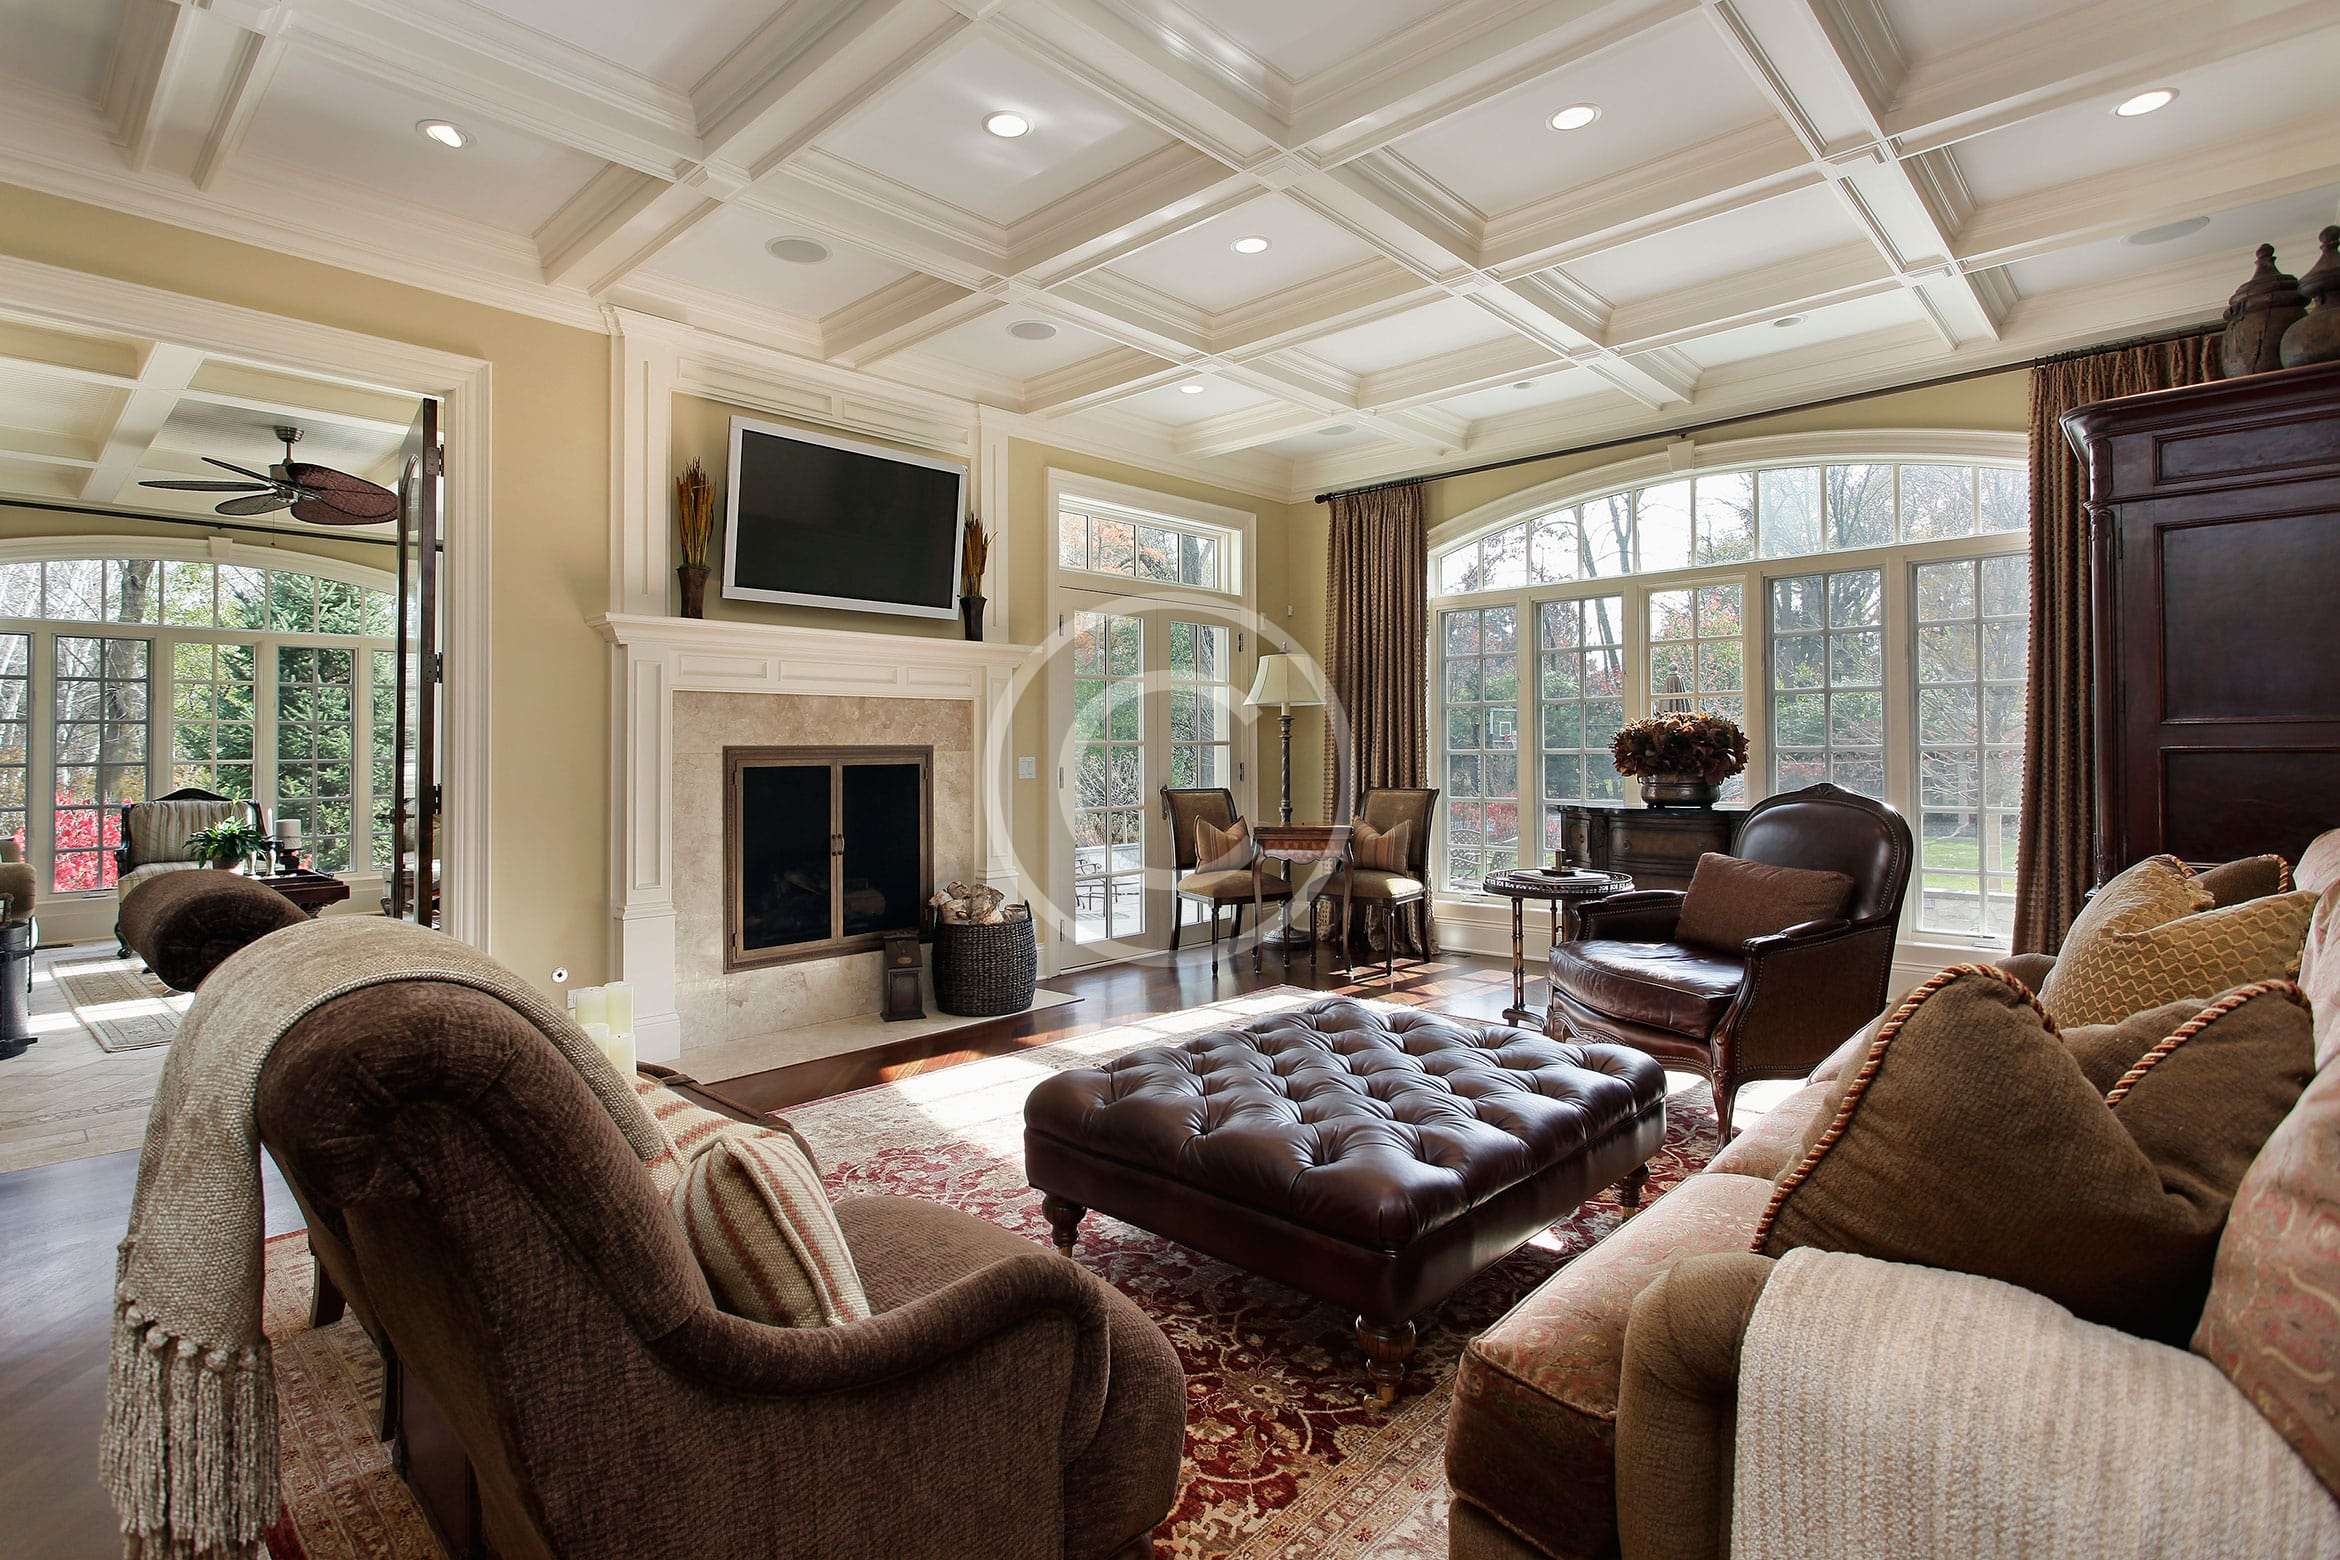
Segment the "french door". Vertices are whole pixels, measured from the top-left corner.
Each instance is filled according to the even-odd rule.
[[[1175,859],[1160,794],[1164,787],[1223,786],[1235,791],[1238,809],[1249,817],[1251,781],[1236,738],[1251,652],[1244,631],[1225,610],[1200,602],[1140,599],[1066,588],[1059,592],[1065,646],[1052,660],[1051,706],[1056,768],[1052,897],[1058,909],[1058,969],[1136,957],[1168,947],[1174,917],[1200,918],[1172,893]]]

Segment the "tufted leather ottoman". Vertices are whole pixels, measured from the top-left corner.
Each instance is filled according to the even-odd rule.
[[[1665,1074],[1655,1059],[1627,1047],[1560,1042],[1526,1029],[1336,999],[1054,1075],[1032,1091],[1025,1106],[1027,1175],[1067,1256],[1084,1213],[1093,1208],[1351,1310],[1382,1403],[1393,1401],[1416,1340],[1415,1318],[1602,1189],[1622,1180],[1624,1201],[1635,1204],[1664,1130]]]

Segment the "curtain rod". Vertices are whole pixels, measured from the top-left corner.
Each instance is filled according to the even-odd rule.
[[[1729,426],[1972,380],[2071,360],[2100,353],[2177,341],[2222,332],[2223,322],[2196,324],[2144,335],[2102,342],[2053,354],[1762,410],[1725,416],[1533,454],[1517,456],[1452,470],[1390,480],[1317,494],[1314,501],[1322,505],[1334,499],[1410,485],[1491,472],[1561,458],[1678,437]]]
[[[62,504],[14,497],[0,493],[0,509],[10,508],[54,512],[64,514],[126,519],[146,523],[184,526],[215,531],[229,531],[282,538],[307,536],[308,532],[292,532],[283,528],[245,525],[222,520],[166,515],[100,506]],[[396,539],[370,536],[352,536],[323,533],[336,543],[396,548]],[[444,551],[443,540],[436,549]]]

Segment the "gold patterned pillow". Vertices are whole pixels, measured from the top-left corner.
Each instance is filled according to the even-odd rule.
[[[873,1314],[817,1170],[787,1135],[767,1134],[719,1139],[694,1157],[672,1197],[674,1212],[716,1298],[726,1311],[771,1325],[794,1327],[834,1326],[867,1319]]]
[[[2199,911],[2155,924],[2101,926],[2082,939],[2069,936],[2040,994],[2043,1003],[2063,1026],[2114,1023],[2139,1010],[2190,997],[2204,997],[2254,981],[2291,979],[2297,975],[2316,896],[2300,890]]]
[[[1361,820],[1354,825],[1350,843],[1351,859],[1355,867],[1403,874],[1409,869],[1408,851],[1412,820],[1403,821],[1384,832]]]

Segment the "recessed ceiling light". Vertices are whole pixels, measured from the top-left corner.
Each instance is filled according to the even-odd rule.
[[[1012,139],[1022,137],[1031,129],[1030,123],[1025,116],[1009,111],[991,113],[984,119],[983,126],[991,134],[999,138]]]
[[[1340,437],[1351,433],[1355,430],[1352,425],[1341,423],[1327,426],[1318,430],[1320,436],[1329,437]]]
[[[2123,242],[2133,246],[2149,246],[2168,242],[2190,235],[2207,227],[2211,220],[2206,216],[2198,215],[2193,217],[2155,226],[2127,235]]]
[[[1590,125],[1600,117],[1602,110],[1596,105],[1589,103],[1578,103],[1565,107],[1553,114],[1548,122],[1553,129],[1565,131],[1580,129]]]
[[[1806,320],[1807,316],[1803,314],[1789,314],[1777,318],[1771,322],[1774,328],[1791,328],[1801,324]]]
[[[1206,386],[1198,382],[1189,382],[1178,386],[1181,393],[1189,395],[1198,395],[1204,393]]]
[[[1044,341],[1054,338],[1058,333],[1057,326],[1043,321],[1028,320],[1015,323],[1008,327],[1008,333],[1015,338],[1028,341]]]
[[[1515,382],[1510,386],[1515,390],[1527,390],[1533,388],[1535,381],[1531,379]]]
[[[826,246],[812,239],[800,237],[784,237],[772,241],[766,246],[767,252],[777,259],[794,264],[816,264],[828,260],[831,252]]]
[[[2113,111],[2118,117],[2137,117],[2155,112],[2171,103],[2179,95],[2175,89],[2155,88],[2137,94],[2120,103]]]
[[[1270,246],[1270,240],[1263,236],[1251,235],[1238,238],[1229,247],[1238,254],[1251,255],[1266,251]]]
[[[442,120],[427,120],[418,122],[416,129],[425,137],[445,147],[452,149],[461,149],[469,143],[469,135],[453,123]]]

